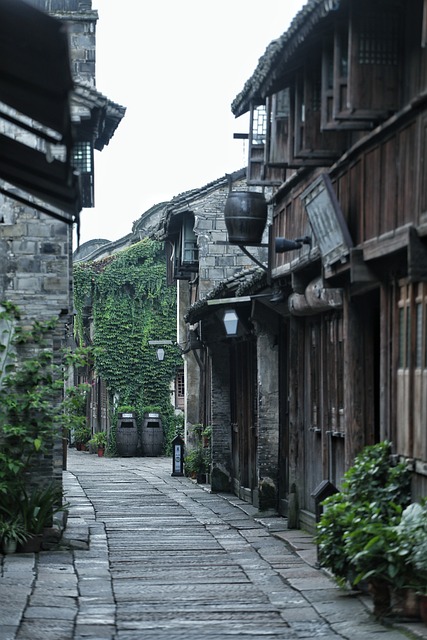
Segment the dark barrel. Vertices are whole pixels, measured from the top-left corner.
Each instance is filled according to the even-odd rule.
[[[130,457],[136,455],[138,442],[138,434],[135,416],[133,412],[131,413],[119,413],[119,417],[117,425],[116,436],[116,446],[118,455],[122,457]]]
[[[161,418],[159,413],[145,413],[142,428],[142,450],[144,456],[158,456],[162,455],[163,449],[163,444],[164,436]]]
[[[258,192],[244,191],[231,191],[228,196],[225,206],[224,213],[225,222],[227,229],[229,242],[233,244],[240,244],[244,245],[257,244],[261,244],[263,234],[267,220],[267,204],[264,195]]]

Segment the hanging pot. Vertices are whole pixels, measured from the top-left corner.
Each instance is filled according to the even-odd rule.
[[[225,206],[224,213],[225,222],[229,238],[230,244],[251,245],[257,245],[262,243],[262,238],[267,220],[267,204],[263,194],[258,192],[246,191],[231,191],[228,196]]]

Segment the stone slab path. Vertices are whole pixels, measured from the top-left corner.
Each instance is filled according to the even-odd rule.
[[[0,589],[0,640],[83,640],[176,640],[187,639],[225,640],[232,638],[291,640],[306,638],[361,640],[397,640],[427,637],[421,623],[398,628],[385,627],[373,618],[368,607],[358,596],[340,591],[328,575],[315,567],[315,548],[310,537],[302,532],[287,531],[285,520],[274,515],[260,514],[251,506],[231,495],[213,494],[186,477],[171,477],[171,460],[166,458],[102,458],[70,449],[64,480],[67,497],[72,506],[64,538],[64,550],[5,556],[1,566]]]

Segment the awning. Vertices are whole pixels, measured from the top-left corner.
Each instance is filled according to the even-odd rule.
[[[0,193],[72,223],[77,219],[81,208],[79,182],[72,165],[72,136],[70,106],[70,95],[73,88],[66,27],[62,22],[30,6],[21,0],[0,0],[0,123],[4,124],[0,138]]]

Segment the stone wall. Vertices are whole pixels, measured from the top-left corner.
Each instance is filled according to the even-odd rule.
[[[211,487],[213,492],[231,491],[232,473],[232,456],[230,401],[230,370],[229,351],[228,347],[224,342],[214,341],[214,347],[208,351],[211,367],[211,384],[212,438],[211,442],[213,463],[211,477]]]
[[[195,217],[195,225],[194,229],[199,247],[199,297],[202,298],[220,282],[225,281],[244,269],[253,267],[254,263],[238,246],[227,244],[228,236],[224,216],[224,210],[229,191],[228,183],[224,181],[215,190],[207,195],[202,194],[200,198],[192,201],[191,210]],[[262,262],[267,260],[267,249],[260,247],[252,247],[252,252],[255,257]],[[247,190],[246,179],[243,178],[233,183],[233,190]],[[265,242],[267,242],[267,229],[266,234]]]
[[[254,318],[257,341],[257,383],[258,397],[257,401],[258,411],[258,434],[257,457],[258,488],[253,492],[253,504],[261,510],[276,509],[278,493],[279,435],[279,383],[277,374],[279,363],[278,332],[278,315],[270,311],[258,302]]]
[[[68,337],[67,331],[72,319],[72,228],[67,224],[4,196],[0,196],[0,299],[11,301],[21,309],[23,323],[28,324],[36,320],[58,319],[58,325],[47,347],[55,352],[58,363],[61,350]],[[91,0],[31,0],[30,4],[39,9],[51,11],[53,15],[67,21],[70,33],[70,49],[75,79],[95,85],[95,27],[97,12],[91,11]],[[62,436],[60,432],[50,454],[43,456],[39,463],[37,482],[54,479],[61,484],[63,459]]]

